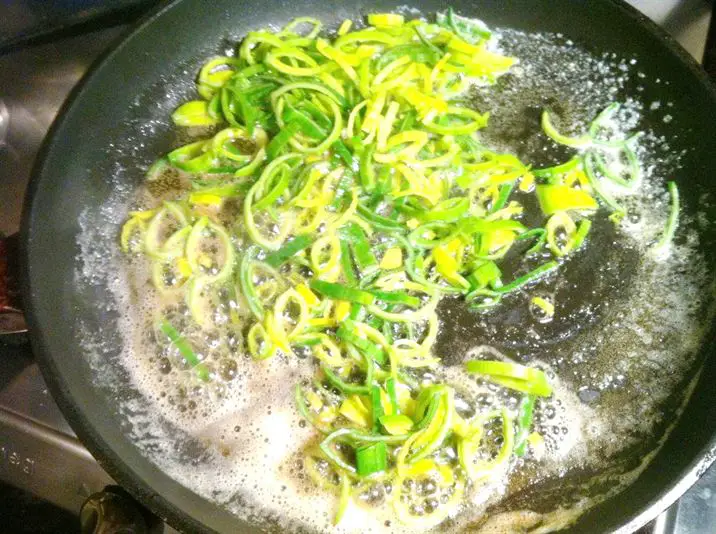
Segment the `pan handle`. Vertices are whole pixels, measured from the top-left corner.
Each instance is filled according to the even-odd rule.
[[[7,237],[0,237],[0,340],[26,333],[27,329],[22,310],[22,305],[19,288],[18,247],[18,234]]]

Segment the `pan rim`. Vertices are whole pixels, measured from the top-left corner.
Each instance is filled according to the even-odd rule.
[[[24,309],[33,354],[51,394],[72,429],[93,457],[110,476],[144,506],[157,516],[181,531],[192,532],[216,532],[191,516],[160,494],[126,462],[92,424],[90,419],[77,404],[50,350],[41,339],[40,319],[36,311],[41,308],[35,305],[36,294],[32,290],[32,269],[30,261],[35,198],[43,180],[52,149],[57,141],[57,134],[62,128],[92,82],[113,58],[122,52],[129,42],[169,11],[176,8],[183,0],[173,0],[169,3],[158,5],[129,27],[101,54],[96,58],[62,104],[41,145],[32,168],[23,206],[20,233],[20,256],[21,286]]]
[[[35,200],[43,182],[47,179],[49,159],[53,148],[58,141],[57,132],[61,130],[103,68],[110,64],[112,59],[120,54],[130,42],[168,12],[175,8],[185,0],[174,0],[168,4],[157,6],[120,36],[109,48],[96,59],[62,105],[43,142],[34,164],[24,203],[21,225],[20,254],[22,269],[22,289],[25,300],[25,312],[31,334],[32,349],[50,391],[75,433],[110,476],[128,490],[153,512],[178,528],[193,532],[214,532],[210,528],[182,510],[175,504],[156,492],[147,480],[137,474],[136,470],[117,453],[114,448],[91,423],[90,419],[76,403],[55,357],[42,336],[39,297],[33,290],[32,278],[31,251],[36,217]],[[624,524],[616,531],[626,533],[644,525],[676,501],[708,468],[716,459],[716,433],[708,443],[670,485],[666,485],[658,498],[624,519]],[[610,5],[660,41],[690,72],[703,87],[716,108],[716,86],[692,56],[668,33],[624,0],[597,0],[605,5]]]

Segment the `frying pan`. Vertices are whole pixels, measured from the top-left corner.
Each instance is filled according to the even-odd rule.
[[[223,49],[251,29],[284,23],[297,16],[315,16],[328,25],[369,12],[394,10],[402,2],[352,0],[326,4],[308,0],[265,0],[261,2],[178,0],[153,12],[97,63],[74,92],[51,129],[37,162],[27,198],[21,235],[24,303],[34,351],[52,394],[79,437],[110,475],[146,506],[180,530],[188,532],[240,532],[275,528],[270,524],[252,525],[242,521],[222,507],[190,491],[161,469],[136,443],[139,432],[130,415],[146,408],[120,367],[111,365],[121,348],[116,311],[106,280],[92,274],[115,237],[124,212],[112,200],[131,191],[143,180],[139,168],[176,143],[167,124],[158,119],[167,115],[172,96],[189,94],[189,83],[202,58]],[[673,102],[673,121],[658,125],[659,133],[673,139],[673,150],[690,149],[683,156],[677,176],[686,212],[702,211],[707,220],[716,221],[716,209],[699,201],[705,192],[716,193],[712,170],[716,168],[716,91],[703,72],[675,42],[635,10],[616,0],[571,1],[567,0],[455,1],[451,5],[461,14],[478,17],[494,27],[508,27],[529,32],[559,32],[591,50],[637,58],[647,80],[661,79],[662,83],[645,83],[638,96],[643,101]],[[607,500],[582,516],[568,532],[629,532],[646,523],[677,499],[708,467],[716,456],[716,411],[715,407],[716,349],[709,332],[698,353],[700,375],[692,395],[664,445],[641,476],[616,498]],[[701,230],[700,249],[711,272],[716,274],[716,232],[707,228]],[[424,14],[446,8],[440,1],[424,0],[415,3]],[[198,460],[177,444],[189,462]],[[88,212],[101,215],[89,221]]]

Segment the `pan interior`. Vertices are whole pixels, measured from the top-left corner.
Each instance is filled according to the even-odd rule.
[[[494,495],[444,527],[448,532],[472,523],[486,531],[511,532],[519,525],[564,526],[586,508],[635,478],[662,443],[687,400],[704,355],[701,347],[712,319],[712,258],[714,207],[706,188],[707,155],[694,148],[714,133],[700,129],[703,120],[688,112],[688,102],[661,70],[645,56],[595,45],[586,34],[524,32],[507,27],[524,27],[517,19],[505,20],[494,7],[486,9],[495,19],[465,6],[465,13],[485,18],[488,24],[503,23],[499,46],[521,60],[520,68],[493,87],[474,90],[475,107],[492,115],[485,142],[510,151],[537,167],[564,161],[564,152],[556,151],[539,132],[539,110],[549,105],[576,131],[611,101],[627,102],[620,118],[627,126],[645,131],[639,154],[649,182],[642,197],[632,199],[629,218],[618,231],[606,218],[597,222],[592,242],[567,263],[558,277],[533,289],[555,296],[558,320],[543,324],[530,314],[529,294],[512,297],[499,309],[483,316],[465,311],[457,301],[445,301],[437,352],[453,367],[486,344],[521,362],[542,361],[559,377],[556,398],[538,405],[537,423],[549,450],[543,463],[519,466],[508,487],[492,488]],[[68,353],[82,368],[69,389],[91,389],[98,399],[112,399],[108,416],[130,448],[151,462],[144,476],[154,476],[154,466],[200,497],[196,516],[200,516],[205,502],[230,514],[202,521],[226,531],[234,514],[250,525],[306,531],[328,529],[333,500],[306,491],[289,450],[308,434],[298,426],[287,384],[276,385],[276,375],[293,383],[298,372],[295,362],[275,361],[264,371],[252,371],[244,361],[246,381],[236,380],[196,397],[178,391],[142,349],[143,314],[137,307],[144,286],[117,251],[117,234],[149,163],[183,141],[167,121],[172,110],[193,93],[193,75],[205,56],[230,50],[244,30],[284,22],[291,17],[249,12],[244,22],[222,32],[206,32],[203,43],[170,64],[155,63],[157,71],[149,85],[131,87],[132,97],[94,143],[82,142],[72,190],[79,196],[62,201],[76,219],[61,223],[57,233],[78,259],[76,272],[66,274],[59,307],[76,318],[71,337],[83,351]],[[673,177],[683,186],[685,206],[676,246],[668,258],[654,258],[649,251],[660,232],[669,206],[662,184]],[[257,396],[241,409],[247,387],[255,387]],[[308,6],[291,7],[292,15],[313,14]],[[264,476],[281,466],[281,479]],[[480,513],[488,507],[493,517],[485,523]],[[93,145],[104,157],[83,154]],[[376,522],[374,531],[392,528]],[[62,334],[50,327],[48,338]],[[269,376],[274,386],[260,387]]]

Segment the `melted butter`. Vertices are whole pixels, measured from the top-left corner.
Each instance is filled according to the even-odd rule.
[[[650,165],[643,191],[628,200],[640,216],[598,245],[625,244],[634,258],[627,282],[598,309],[579,300],[565,320],[572,323],[553,338],[545,334],[547,326],[524,321],[528,307],[518,298],[508,302],[494,329],[487,323],[480,336],[466,335],[467,343],[442,374],[461,390],[516,409],[516,400],[483,383],[476,382],[460,372],[459,364],[476,344],[497,344],[504,353],[547,369],[555,384],[555,398],[537,403],[536,426],[547,442],[544,456],[515,462],[511,473],[470,491],[468,501],[441,529],[447,532],[478,529],[481,533],[509,533],[535,527],[534,532],[551,532],[572,523],[585,510],[617,492],[637,477],[663,442],[676,415],[690,395],[683,387],[692,375],[704,329],[712,317],[711,296],[695,233],[684,222],[679,231],[684,241],[667,257],[653,258],[648,249],[661,230],[667,209],[658,165]],[[301,470],[300,451],[317,438],[310,428],[302,427],[293,400],[293,385],[314,372],[305,362],[281,357],[258,363],[232,349],[221,330],[206,339],[195,338],[207,365],[217,371],[226,360],[236,362],[233,378],[205,387],[194,374],[172,360],[167,374],[157,350],[147,328],[157,307],[178,305],[177,299],[158,300],[150,286],[146,267],[139,261],[127,267],[114,250],[116,229],[100,223],[110,219],[120,223],[124,213],[116,204],[86,215],[80,240],[83,263],[78,277],[86,283],[106,283],[114,290],[117,309],[139,310],[120,318],[124,348],[118,362],[101,358],[106,348],[89,331],[85,342],[89,359],[100,380],[110,381],[112,364],[125,369],[142,400],[125,401],[122,407],[132,425],[132,439],[161,468],[190,489],[245,519],[272,530],[358,532],[411,532],[395,520],[388,505],[370,509],[352,503],[338,528],[331,525],[337,498],[313,487]],[[534,126],[530,135],[518,116],[531,106],[550,98],[561,104],[564,120],[582,124],[616,96],[629,77],[623,62],[598,59],[551,36],[504,31],[501,47],[520,56],[520,70],[505,87],[478,89],[484,104],[489,105],[496,123],[484,140],[538,161],[545,145]],[[568,481],[579,493],[574,500],[548,491],[554,479]],[[644,163],[663,157],[657,145],[643,145],[638,155]],[[631,127],[638,116],[639,103],[630,103],[624,125]],[[553,287],[558,309],[566,294],[565,287]],[[519,321],[511,323],[510,314],[522,308]],[[624,454],[634,457],[625,464],[618,459]],[[446,330],[451,316],[441,317]],[[154,127],[139,132],[152,136]]]

